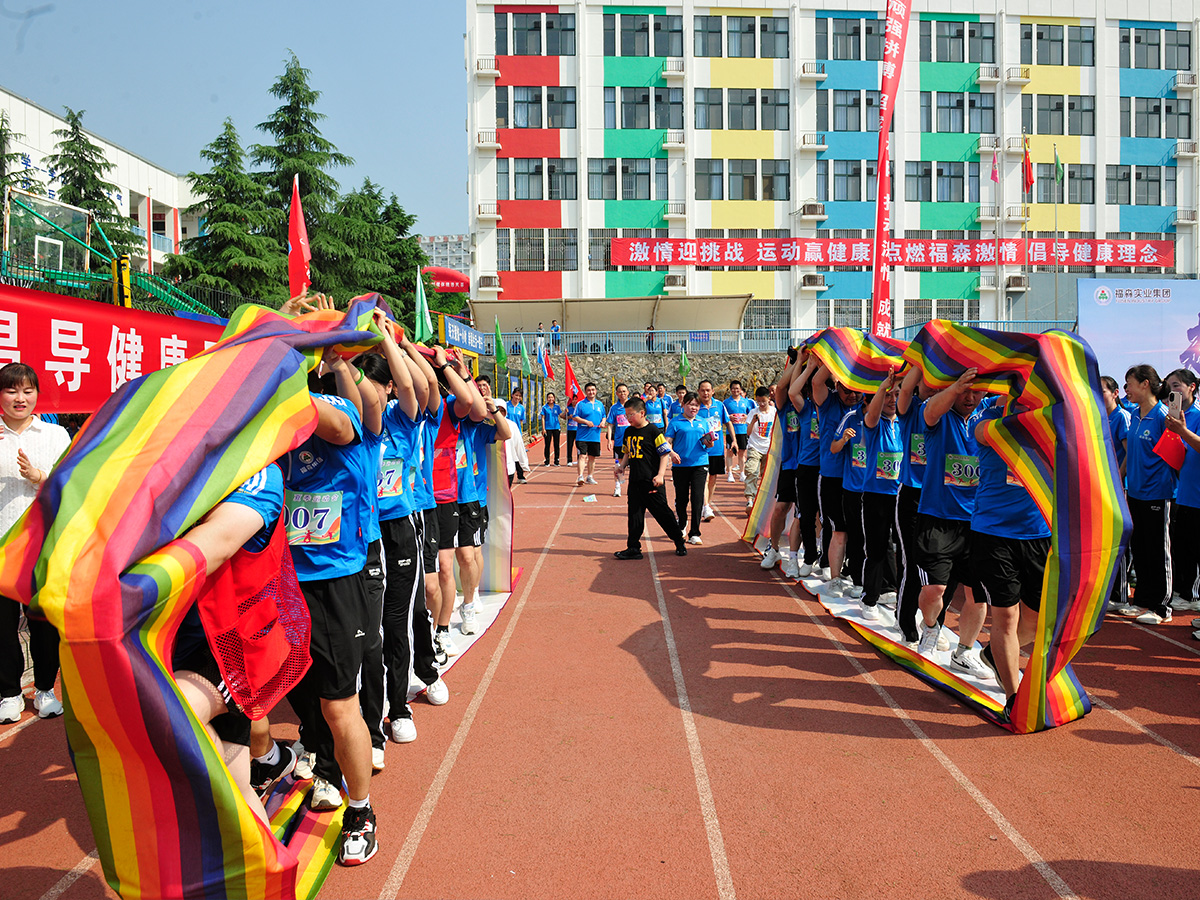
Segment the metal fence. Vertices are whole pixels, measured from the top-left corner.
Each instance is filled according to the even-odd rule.
[[[1010,332],[1035,333],[1043,333],[1053,330],[1074,331],[1076,327],[1076,322],[1072,320],[992,320],[988,321],[974,321],[961,323],[974,328]],[[926,323],[922,323],[895,330],[892,335],[897,339],[908,340],[914,339]]]

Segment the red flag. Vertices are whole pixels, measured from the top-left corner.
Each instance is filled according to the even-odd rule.
[[[550,361],[550,351],[548,346],[543,348],[540,360],[544,377],[548,380],[553,380],[555,376]]]
[[[575,398],[583,396],[583,392],[580,387],[572,367],[570,363],[568,354],[564,353],[564,390],[568,401],[574,400]]]
[[[289,296],[293,297],[301,295],[311,283],[309,264],[311,257],[306,227],[301,204],[297,174],[294,178],[293,189],[289,218],[289,239],[288,256]]]
[[[1033,167],[1031,160],[1029,140],[1027,135],[1023,137],[1024,158],[1023,159],[1023,192],[1027,194],[1032,192],[1035,182]]]

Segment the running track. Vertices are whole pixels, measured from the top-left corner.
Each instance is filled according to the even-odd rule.
[[[381,851],[366,867],[332,872],[321,895],[330,898],[958,898],[1188,898],[1200,895],[1200,869],[1189,852],[1200,788],[1200,644],[1191,640],[1187,614],[1157,631],[1110,619],[1078,658],[1077,669],[1097,708],[1083,720],[1033,737],[1003,733],[874,654],[806,594],[763,571],[741,541],[741,485],[719,484],[716,506],[726,514],[705,526],[704,545],[681,560],[651,522],[652,551],[641,563],[614,560],[625,536],[625,502],[611,497],[611,474],[601,472],[596,503],[585,503],[570,468],[540,469],[516,493],[515,562],[525,573],[495,625],[447,676],[452,702],[443,708],[415,704],[419,740],[407,746],[389,745],[386,771],[375,777],[372,798],[379,815]],[[112,897],[91,854],[94,845],[67,754],[61,720],[39,721],[27,715],[19,724],[0,727],[4,796],[0,811],[1,898]]]

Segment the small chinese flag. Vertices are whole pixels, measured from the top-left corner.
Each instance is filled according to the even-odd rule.
[[[1023,161],[1023,192],[1027,194],[1032,192],[1035,183],[1033,167],[1030,154],[1030,146],[1027,134],[1023,139],[1024,154]]]

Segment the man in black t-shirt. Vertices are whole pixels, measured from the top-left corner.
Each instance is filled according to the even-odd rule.
[[[628,490],[628,534],[627,549],[615,552],[617,559],[642,559],[641,538],[644,531],[645,514],[648,510],[675,544],[677,556],[688,554],[680,525],[665,500],[664,479],[671,447],[659,427],[647,423],[644,401],[637,396],[625,401],[625,414],[630,424],[625,431],[622,447],[622,455],[618,470],[622,473],[627,470],[630,474]]]

